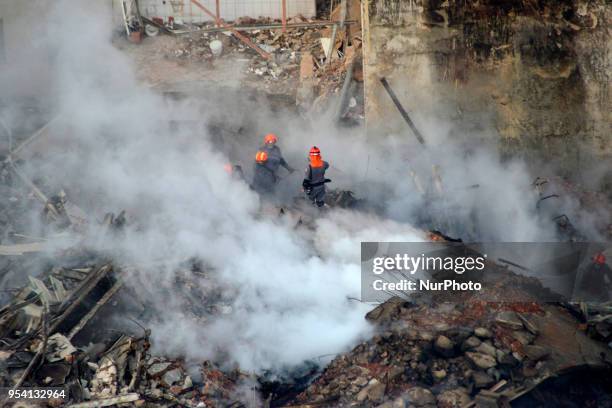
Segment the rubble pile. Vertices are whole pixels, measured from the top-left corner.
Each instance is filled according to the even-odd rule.
[[[346,405],[396,407],[410,406],[429,407],[496,406],[504,401],[517,400],[562,370],[581,365],[608,367],[612,362],[612,353],[604,347],[611,330],[611,306],[602,305],[585,310],[570,304],[538,304],[530,297],[537,282],[500,268],[494,280],[500,282],[489,290],[506,294],[510,289],[522,293],[525,301],[518,303],[486,303],[476,295],[442,293],[438,296],[416,295],[409,301],[396,296],[369,312],[365,317],[378,328],[378,333],[349,352],[334,359],[320,376],[295,398],[294,403],[321,406],[342,406]],[[143,328],[141,336],[118,332],[102,341],[78,344],[79,335],[122,286],[122,270],[95,257],[85,263],[81,254],[81,264],[53,266],[45,277],[33,278],[0,311],[0,386],[60,386],[69,390],[71,408],[130,404],[134,406],[243,406],[237,401],[243,387],[254,391],[259,378],[236,369],[227,372],[208,361],[199,364],[197,380],[192,379],[193,363],[151,355],[150,331]],[[202,265],[190,260],[176,279],[181,291],[187,293],[185,310],[193,312],[194,317],[223,312],[221,299],[213,299],[214,306],[211,310],[202,294],[189,292],[190,282],[205,274]],[[355,206],[351,192],[338,191],[335,198],[339,206]],[[591,317],[587,324],[581,326],[575,316],[579,312]],[[107,222],[124,218],[108,215]]]
[[[443,292],[435,296],[422,294],[406,300],[397,296],[373,309],[366,317],[378,330],[377,335],[355,347],[351,352],[336,357],[311,384],[312,372],[303,384],[286,392],[297,396],[291,403],[321,406],[338,406],[431,407],[494,406],[519,399],[563,370],[577,366],[610,367],[612,354],[607,346],[612,332],[612,305],[538,304],[536,294],[544,290],[536,279],[514,274],[506,267],[496,267],[494,272],[480,278],[488,289],[485,294]],[[143,327],[140,335],[125,330],[113,331],[105,336],[89,338],[98,315],[123,312],[107,308],[116,294],[123,290],[128,266],[116,266],[99,254],[92,254],[79,247],[72,247],[52,260],[42,275],[28,277],[28,281],[0,311],[0,387],[51,386],[64,387],[69,391],[70,401],[48,401],[52,404],[86,408],[110,405],[208,407],[243,406],[245,388],[256,397],[263,387],[261,377],[238,370],[222,370],[212,362],[181,361],[151,354],[150,330]],[[205,325],[207,316],[231,311],[231,299],[220,298],[217,294],[229,292],[215,287],[213,275],[198,260],[188,260],[176,274],[176,290],[183,295],[185,317]],[[61,192],[46,203],[43,220],[56,230],[69,229],[78,234],[84,218]],[[345,208],[359,208],[360,202],[351,191],[330,190],[330,205]],[[103,227],[118,234],[127,224],[125,212],[107,214],[102,221]],[[127,296],[140,303],[140,316],[149,321],[146,311],[155,309],[144,296],[130,292]],[[492,303],[482,299],[508,298],[520,300],[514,303]],[[431,232],[431,240],[447,240],[443,234]],[[277,401],[286,400],[286,395],[271,395]],[[193,284],[204,278],[211,284]],[[196,288],[209,288],[206,294]]]
[[[408,406],[428,407],[495,406],[505,401],[518,400],[562,371],[577,366],[610,367],[612,356],[608,343],[612,341],[612,305],[539,304],[537,295],[545,291],[537,279],[516,274],[506,267],[496,266],[491,273],[479,277],[487,289],[486,293],[448,292],[414,295],[409,300],[397,296],[375,308],[365,317],[379,330],[374,337],[361,343],[348,353],[336,357],[314,381],[310,382],[317,370],[311,371],[299,385],[288,386],[285,395],[270,392],[268,403],[293,400],[288,403],[322,406],[346,405],[395,407]],[[129,316],[114,305],[119,292],[139,304],[138,316],[147,322],[156,318],[150,314],[155,308],[145,294],[134,293],[124,283],[130,266],[114,264],[99,253],[92,253],[74,244],[44,265],[44,274],[29,276],[26,285],[12,293],[0,311],[0,387],[37,386],[66,387],[71,400],[55,402],[76,408],[113,405],[210,407],[243,406],[245,388],[256,398],[267,385],[261,377],[235,369],[222,371],[213,361],[193,362],[153,355],[151,351],[151,331],[144,327],[139,335],[127,330],[112,330],[102,336],[92,336],[100,316],[107,321],[110,314]],[[220,289],[213,273],[197,260],[186,260],[176,273],[174,290],[180,294],[185,317],[205,326],[208,316],[231,312],[231,300],[219,295],[233,292],[227,288]],[[5,187],[20,196],[18,206],[28,202],[43,207],[42,224],[56,233],[69,230],[76,236],[90,219],[61,192],[43,203],[30,191],[35,184],[24,184],[13,164],[5,163]],[[357,209],[363,204],[351,191],[329,190],[330,206]],[[120,233],[128,223],[126,213],[109,213],[103,218],[100,232]],[[25,256],[7,266],[14,269],[23,264],[24,275],[29,275]],[[449,240],[441,232],[431,232],[431,241]],[[518,299],[515,303],[491,302],[485,299],[509,298]],[[288,208],[290,212],[300,214],[299,208]],[[11,207],[10,200],[2,205]]]
[[[542,207],[558,205],[558,199],[565,198],[574,202],[574,208],[562,208],[569,213],[555,214],[554,221],[556,221],[561,231],[574,230],[573,223],[578,223],[583,218],[593,217],[602,221],[596,224],[599,233],[604,240],[608,240],[612,239],[612,222],[610,222],[610,216],[612,213],[612,207],[604,193],[589,190],[568,181],[568,180],[558,176],[552,177],[539,177],[534,181],[534,185],[540,196],[540,201],[539,206]],[[566,235],[578,235],[575,231],[571,231]]]
[[[584,231],[580,231],[575,225],[588,224],[588,220],[599,220],[594,223],[589,232],[597,234],[603,242],[612,239],[612,225],[609,221],[612,211],[611,207],[604,193],[589,190],[570,182],[566,179],[558,176],[538,177],[533,181],[532,185],[537,195],[536,208],[540,215],[550,219],[555,225],[560,237],[568,241],[575,242],[589,241]]]
[[[588,335],[593,338],[608,344],[611,349],[612,347],[612,302],[598,304],[582,302],[577,304],[567,304],[566,306],[581,322],[581,329],[585,330]]]
[[[231,406],[235,388],[252,379],[239,372],[222,373],[212,362],[204,362],[198,370],[193,364],[152,355],[150,348],[150,331],[143,327],[140,336],[123,327],[112,327],[112,314],[130,319],[125,310],[120,310],[123,304],[137,304],[137,316],[144,316],[144,311],[155,309],[148,300],[131,292],[124,282],[133,266],[117,266],[99,251],[91,251],[84,242],[85,232],[100,234],[121,234],[128,222],[125,212],[106,214],[99,223],[90,218],[62,192],[48,196],[43,192],[51,190],[38,178],[35,185],[22,171],[23,164],[16,154],[18,145],[2,164],[0,189],[5,192],[0,200],[0,263],[2,288],[0,314],[0,387],[60,387],[67,391],[66,398],[45,401],[50,406],[97,407],[131,403],[137,406]],[[190,259],[176,275],[176,288],[184,294],[184,307],[189,318],[198,318],[203,322],[205,316],[226,312],[224,303],[217,285],[194,285],[195,280],[210,278],[203,272],[204,266]],[[193,381],[188,372],[198,372],[199,382]],[[208,287],[210,292],[200,293],[193,289],[197,287]],[[22,235],[22,230],[38,236]],[[7,406],[8,402],[3,400],[0,405]]]
[[[327,197],[329,207],[349,208],[356,209],[363,203],[362,199],[357,198],[353,192],[348,190],[341,190],[336,189],[327,191]]]
[[[520,399],[548,379],[568,370],[585,365],[609,369],[612,359],[612,354],[600,335],[609,335],[609,329],[592,333],[596,324],[582,325],[566,308],[570,305],[540,304],[532,302],[508,303],[491,303],[468,297],[448,302],[446,298],[426,299],[412,298],[408,300],[395,296],[368,313],[366,318],[378,327],[378,334],[331,362],[320,377],[295,399],[296,405],[315,406],[440,407],[501,406]],[[504,283],[497,290],[503,291],[509,283]],[[530,283],[522,288],[528,294]],[[583,404],[596,404],[596,399]],[[604,307],[597,310],[610,310]]]
[[[141,336],[135,336],[116,331],[104,341],[92,342],[90,337],[87,344],[80,346],[74,341],[79,339],[79,334],[122,286],[120,275],[110,263],[69,268],[54,267],[44,279],[29,277],[30,283],[16,293],[12,301],[0,309],[0,387],[34,386],[63,387],[67,390],[72,408],[107,406],[123,403],[133,403],[140,407],[145,403],[155,403],[148,406],[230,406],[234,388],[247,381],[255,381],[245,374],[235,370],[226,375],[211,362],[204,362],[198,371],[202,379],[196,383],[187,372],[187,363],[152,355],[150,351],[150,331],[144,328]],[[65,404],[68,400],[55,402]]]
[[[319,42],[320,34],[318,28],[293,28],[284,32],[280,29],[257,29],[241,32],[249,39],[263,50],[273,56],[269,61],[256,54],[248,45],[234,37],[230,31],[213,31],[195,32],[189,35],[178,39],[176,48],[166,54],[167,58],[189,59],[199,61],[211,61],[214,57],[210,47],[211,42],[220,40],[223,44],[223,56],[231,58],[242,58],[250,60],[247,72],[258,76],[267,81],[274,81],[288,78],[298,69],[300,53],[308,51],[318,55],[319,60],[324,58],[323,51]],[[257,20],[256,25],[265,25],[265,21]],[[294,74],[293,79],[298,78]]]
[[[286,32],[279,28],[266,28],[267,23],[279,25],[280,21],[263,18],[242,17],[233,22],[232,26],[250,28],[239,32],[250,44],[239,38],[230,30],[222,31],[210,23],[203,25],[183,36],[176,37],[176,45],[164,51],[164,58],[203,63],[214,65],[217,59],[243,63],[247,81],[272,93],[295,95],[297,104],[305,110],[319,113],[329,108],[327,101],[332,96],[338,96],[350,69],[350,83],[354,83],[350,90],[351,97],[349,101],[352,119],[363,120],[363,73],[359,62],[361,57],[361,41],[358,21],[349,21],[344,29],[332,29],[333,25],[299,16],[287,20],[288,26]],[[338,24],[339,19],[338,5],[331,19]],[[347,39],[347,31],[352,36]]]
[[[126,404],[138,406],[242,406],[237,400],[259,399],[258,392],[253,385],[261,380],[258,376],[237,370],[221,371],[214,362],[184,361],[153,355],[151,349],[151,331],[142,326],[142,333],[135,334],[123,324],[133,316],[142,321],[155,321],[154,311],[158,310],[146,293],[136,293],[128,283],[134,265],[119,265],[100,250],[94,251],[87,248],[86,235],[123,234],[125,228],[132,223],[124,211],[106,214],[98,221],[88,215],[69,199],[64,190],[54,195],[47,194],[54,189],[42,179],[29,180],[23,170],[24,163],[17,157],[18,145],[2,164],[2,188],[6,193],[0,201],[0,208],[6,220],[2,225],[3,238],[0,246],[4,287],[12,287],[11,291],[3,293],[0,311],[0,387],[61,387],[67,390],[68,399],[47,402],[51,406],[92,407]],[[231,313],[231,288],[221,288],[213,273],[198,259],[189,259],[175,270],[173,290],[184,295],[179,297],[186,317],[203,326],[211,315]],[[338,191],[333,193],[334,205],[353,208],[358,201],[350,191]],[[20,235],[14,231],[36,231],[26,222],[35,214],[38,237]],[[29,140],[45,145],[46,141],[36,132]],[[58,244],[61,236],[72,238],[63,245]],[[126,304],[135,308],[135,314],[125,309]],[[10,283],[6,278],[17,276]],[[120,315],[123,323],[114,320]]]
[[[446,293],[431,297],[394,298],[378,306],[365,317],[378,329],[377,335],[334,359],[312,383],[308,382],[316,372],[286,394],[298,394],[291,403],[318,406],[447,407],[496,406],[518,400],[564,370],[579,366],[608,368],[612,362],[612,305],[537,304],[532,288],[542,289],[536,279],[520,276],[500,267],[497,274],[479,278],[489,282],[487,295]],[[151,354],[151,332],[143,326],[141,335],[123,329],[97,338],[88,337],[99,315],[110,316],[108,306],[119,291],[128,291],[124,284],[126,266],[117,266],[100,254],[91,254],[81,248],[71,247],[44,266],[42,275],[29,276],[27,284],[14,292],[0,310],[0,387],[37,386],[57,386],[69,389],[71,408],[116,405],[210,407],[243,406],[245,388],[255,394],[262,391],[263,380],[254,374],[219,368],[215,362],[191,362]],[[327,61],[321,39],[328,38],[329,31],[313,28],[293,28],[287,31],[263,29],[245,32],[249,39],[274,57],[269,61],[256,54],[245,44],[222,32],[197,32],[181,40],[183,45],[168,57],[212,61],[216,60],[210,43],[220,41],[228,56],[245,55],[249,73],[265,82],[299,82],[296,102],[310,112],[324,111],[331,96],[340,96],[348,77],[348,95],[364,79],[359,65],[360,44],[356,38],[347,47],[341,34],[334,45],[331,59]],[[0,189],[5,193],[0,201],[0,226],[3,254],[16,255],[40,251],[41,245],[54,234],[69,231],[78,234],[91,221],[62,191],[48,198],[35,184],[20,173],[19,162],[4,161],[0,174]],[[189,260],[175,276],[186,318],[204,326],[209,315],[231,313],[231,299],[222,298],[215,279],[197,260]],[[330,207],[357,209],[363,204],[351,191],[329,190],[328,197]],[[30,214],[41,209],[42,239],[37,240],[14,233],[31,229],[22,227]],[[125,212],[105,215],[101,230],[120,231],[127,223]],[[29,275],[28,259],[2,258],[3,270]],[[146,296],[129,293],[140,305],[141,317],[154,320]],[[541,201],[550,195],[541,180],[535,183]],[[520,303],[492,303],[483,299],[516,298]],[[431,240],[451,240],[442,233],[432,231]],[[602,197],[581,196],[581,205]],[[299,216],[298,225],[311,226],[307,217]],[[279,401],[287,401],[287,395],[269,395]],[[239,24],[262,24],[266,21],[252,20]],[[199,279],[207,279],[207,285],[196,284]],[[66,401],[48,402],[59,406]]]

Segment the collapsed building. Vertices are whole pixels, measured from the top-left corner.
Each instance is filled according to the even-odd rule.
[[[155,258],[149,264],[129,262],[98,241],[120,241],[132,229],[144,229],[134,209],[106,208],[99,196],[80,185],[64,185],[56,175],[67,176],[46,159],[73,145],[75,154],[86,154],[67,113],[52,112],[29,101],[20,107],[23,121],[0,122],[7,137],[2,161],[2,307],[0,311],[0,387],[60,387],[68,397],[50,398],[38,404],[75,407],[130,406],[238,407],[243,406],[379,406],[386,407],[611,406],[612,314],[611,303],[541,302],[542,282],[522,273],[521,265],[492,262],[485,293],[396,294],[364,315],[374,333],[323,364],[316,356],[282,372],[249,370],[229,365],[225,349],[210,359],[194,361],[177,354],[157,354],[152,324],[164,309],[134,279],[134,270],[155,271]],[[513,4],[400,1],[340,1],[318,6],[317,16],[283,11],[269,16],[223,15],[212,2],[168,2],[198,14],[193,20],[150,2],[120,2],[119,28],[113,42],[137,68],[136,76],[162,97],[172,113],[152,126],[180,135],[170,143],[196,147],[192,134],[210,133],[217,151],[233,162],[249,163],[251,152],[243,147],[264,130],[245,114],[253,104],[265,104],[307,122],[325,119],[342,129],[377,129],[366,137],[400,133],[412,150],[436,144],[437,135],[430,132],[426,106],[437,106],[451,117],[454,136],[469,134],[488,145],[488,126],[499,131],[503,155],[519,153],[547,160],[562,155],[561,177],[536,178],[530,188],[534,207],[566,242],[611,239],[609,193],[590,191],[591,183],[571,173],[594,174],[609,155],[609,90],[605,86],[609,58],[604,45],[610,8],[602,2],[520,2]],[[424,164],[403,175],[412,193],[431,205],[414,220],[422,240],[459,243],[482,237],[478,230],[454,219],[451,206],[436,210],[436,203],[451,199],[456,187],[473,191],[482,186],[457,186],[428,153]],[[236,288],[223,280],[208,260],[194,257],[172,266],[171,290],[180,296],[179,309],[204,328],[215,318],[234,313]],[[289,225],[295,234],[311,235],[322,226],[300,198],[264,206],[256,216]],[[348,183],[329,192],[330,211],[348,211],[361,217],[386,215],[374,197]],[[215,80],[215,103],[245,113],[240,119],[222,109],[203,119],[186,108],[195,95],[208,95]],[[550,204],[565,196],[578,205],[573,211]],[[238,71],[246,88],[232,94]],[[28,407],[34,402],[6,400],[2,403]],[[594,213],[599,218],[592,230],[584,226]],[[573,148],[577,140],[585,140],[578,155]],[[508,293],[517,293],[517,301],[508,302]],[[85,155],[95,166],[96,155]]]

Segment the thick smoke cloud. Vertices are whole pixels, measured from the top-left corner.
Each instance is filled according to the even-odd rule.
[[[536,198],[530,188],[531,178],[524,164],[504,163],[488,148],[467,151],[462,144],[448,140],[445,125],[426,127],[423,132],[434,137],[427,150],[408,142],[409,135],[395,135],[378,140],[359,131],[338,130],[326,119],[304,125],[304,120],[289,112],[272,112],[262,103],[253,103],[245,113],[243,103],[233,102],[212,90],[202,97],[172,104],[137,81],[132,62],[110,43],[113,26],[106,2],[59,1],[46,17],[46,42],[50,55],[49,76],[60,121],[56,130],[71,142],[52,147],[41,159],[30,163],[30,174],[47,174],[53,189],[63,188],[87,211],[99,220],[104,211],[126,209],[132,225],[123,236],[101,238],[94,228],[86,243],[111,254],[120,264],[135,265],[127,279],[131,289],[154,301],[153,340],[157,352],[199,359],[227,356],[226,362],[239,364],[244,370],[278,369],[345,349],[370,331],[363,317],[369,307],[347,298],[360,298],[359,241],[421,241],[425,235],[409,225],[425,212],[436,214],[436,222],[450,233],[463,234],[475,219],[479,228],[471,236],[492,241],[554,240],[553,226],[541,222],[534,209]],[[262,133],[278,131],[287,160],[300,169],[310,145],[319,145],[332,166],[329,172],[335,187],[354,190],[371,205],[370,214],[335,209],[315,221],[315,229],[296,228],[297,220],[291,214],[281,218],[271,214],[244,182],[232,178],[223,170],[226,162],[240,160],[247,170]],[[176,272],[190,258],[199,258],[225,291],[220,295],[232,308],[203,322],[182,309],[184,294],[173,291]],[[203,122],[215,118],[243,120],[245,115],[253,119],[251,137],[225,142],[232,149],[223,149],[203,127],[172,129],[167,120],[179,115],[199,118]],[[441,204],[422,196],[415,188],[410,172],[420,173],[423,184],[429,184],[433,164],[439,165],[445,187],[451,191]],[[298,190],[301,174],[295,174],[282,180],[279,200],[288,203]],[[466,189],[471,184],[480,184],[480,189]]]
[[[325,234],[325,228],[296,235],[294,219],[271,220],[259,214],[260,200],[245,183],[233,179],[223,170],[227,159],[212,143],[209,135],[202,131],[172,130],[165,121],[174,114],[162,97],[136,82],[131,62],[110,43],[110,16],[104,6],[72,1],[58,3],[48,18],[49,45],[55,53],[51,68],[61,120],[54,131],[67,135],[68,143],[51,147],[41,159],[32,161],[28,170],[31,174],[47,174],[53,188],[65,188],[71,198],[99,217],[105,209],[126,209],[134,225],[122,236],[101,238],[94,227],[86,244],[112,255],[118,264],[135,265],[127,281],[133,290],[151,299],[158,309],[152,314],[153,343],[157,351],[194,359],[213,358],[227,354],[227,363],[236,362],[243,369],[277,369],[319,356],[341,351],[369,331],[363,316],[368,307],[348,299],[359,297],[359,257],[348,260],[321,253],[311,244],[318,234]],[[174,292],[175,271],[189,258],[201,259],[206,267],[227,289],[230,312],[210,319],[204,324],[181,307],[184,294]],[[195,110],[192,115],[202,115],[204,120],[213,113]],[[180,105],[179,110],[192,109],[193,102]],[[405,238],[412,238],[412,229],[405,226]],[[269,113],[262,108],[262,118]]]

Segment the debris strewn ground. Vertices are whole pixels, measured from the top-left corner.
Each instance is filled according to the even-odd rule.
[[[208,360],[191,361],[153,353],[153,332],[135,316],[151,319],[158,299],[148,299],[126,284],[130,270],[141,266],[121,264],[103,251],[92,251],[84,239],[118,236],[131,226],[131,214],[121,209],[110,209],[101,218],[83,211],[71,191],[55,190],[47,184],[48,174],[30,178],[24,170],[30,158],[34,164],[40,152],[27,155],[29,141],[41,136],[49,119],[43,111],[40,126],[23,128],[11,146],[3,146],[0,168],[0,294],[0,387],[63,387],[68,390],[68,400],[47,400],[46,405],[87,408],[104,406],[199,407],[285,406],[290,407],[471,407],[524,406],[555,398],[555,382],[567,375],[590,377],[591,392],[575,395],[575,406],[612,406],[610,385],[596,380],[597,372],[609,377],[612,360],[612,303],[539,302],[538,293],[544,289],[536,278],[518,275],[507,267],[494,264],[487,293],[396,296],[374,307],[365,317],[376,333],[322,367],[309,361],[285,379],[247,371]],[[299,17],[288,21],[289,28],[255,28],[240,33],[271,57],[267,59],[227,29],[211,23],[189,28],[190,32],[172,35],[162,31],[137,43],[128,43],[123,36],[114,41],[135,64],[138,78],[157,90],[193,80],[245,85],[272,94],[284,94],[304,117],[330,112],[339,121],[351,125],[363,123],[363,80],[360,30],[336,33],[328,23]],[[232,312],[231,296],[201,259],[189,259],[175,272],[172,289],[179,294],[183,317],[205,327],[210,318]],[[556,178],[537,179],[533,182],[538,210],[543,211],[561,195],[572,196],[584,215],[603,208],[607,198]],[[286,206],[266,205],[257,216],[291,221],[295,231],[315,230],[316,223],[301,197]],[[326,204],[332,209],[347,209],[365,217],[375,210],[356,191],[329,188]],[[551,218],[567,241],[580,241],[583,234],[574,227],[577,220],[555,213]],[[244,18],[231,23],[235,26],[278,25],[278,20]],[[432,241],[462,242],[440,231],[422,232]],[[433,181],[426,191],[415,186],[430,201],[444,196]],[[597,232],[607,239],[612,237],[612,226],[605,214]],[[520,302],[495,301],[513,294]],[[338,8],[331,10],[331,21],[338,23]],[[124,317],[120,325],[113,318]]]
[[[594,318],[590,316],[588,325],[580,323],[572,310],[576,305],[540,305],[535,297],[531,302],[509,303],[482,302],[469,296],[445,296],[441,299],[428,299],[424,304],[417,297],[410,300],[394,297],[371,311],[366,317],[379,328],[377,335],[337,358],[329,364],[322,375],[296,399],[300,406],[316,406],[445,407],[500,406],[520,399],[540,384],[565,372],[584,367],[607,369],[612,361],[612,352],[606,344],[611,338],[609,317],[604,316],[610,306],[601,306],[595,309],[605,314]],[[519,277],[519,280],[510,280],[495,289],[502,293],[507,290],[517,290],[529,294],[531,283]],[[597,394],[593,393],[590,400],[574,401],[585,405],[601,403]],[[605,321],[596,333],[593,328]],[[604,393],[610,391],[604,387],[600,391]]]
[[[330,100],[339,98],[347,70],[351,69],[351,82],[356,83],[350,90],[350,98],[340,115],[359,121],[363,121],[363,75],[361,67],[361,34],[356,21],[349,21],[351,36],[349,40],[339,29],[335,43],[331,49],[332,25],[320,21],[299,17],[288,20],[288,28],[260,29],[253,28],[240,33],[270,55],[269,59],[263,58],[255,50],[227,31],[221,31],[212,23],[200,27],[188,33],[174,36],[163,35],[147,38],[140,44],[127,44],[121,37],[116,42],[136,63],[138,74],[144,82],[157,87],[162,87],[192,81],[211,80],[219,84],[242,84],[268,93],[291,95],[304,111],[318,114],[329,108],[337,109]],[[267,19],[243,18],[233,24],[237,26],[255,27],[281,23]],[[211,46],[221,44],[219,55],[214,55]]]

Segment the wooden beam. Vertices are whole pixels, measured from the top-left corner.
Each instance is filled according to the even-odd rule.
[[[13,171],[24,184],[29,187],[38,199],[44,204],[46,209],[48,209],[52,217],[56,220],[59,216],[59,212],[52,203],[51,203],[47,197],[32,181],[17,169],[13,162],[10,162],[10,166]]]
[[[32,142],[43,135],[47,134],[50,127],[59,119],[60,115],[57,115],[25,140],[16,147],[10,151],[8,157],[4,160],[4,164],[14,160],[19,157],[19,153]]]
[[[59,309],[63,310],[62,314],[52,321],[48,331],[49,334],[54,334],[59,325],[76,309],[95,287],[108,273],[112,271],[112,264],[107,264],[90,273],[77,289],[72,292],[68,298],[63,301]]]
[[[140,395],[137,393],[129,393],[126,394],[98,399],[90,401],[82,402],[69,405],[68,404],[68,408],[95,408],[108,407],[116,405],[121,404],[138,401],[140,399]]]
[[[49,244],[42,242],[35,242],[31,243],[8,245],[0,245],[0,256],[17,256],[22,255],[25,253],[40,252],[44,250]]]
[[[76,334],[80,332],[94,316],[102,306],[104,306],[122,286],[123,282],[119,279],[103,296],[87,314],[81,319],[77,325],[73,327],[67,336],[66,336],[68,340],[72,340]]]
[[[417,139],[421,144],[425,144],[424,139],[422,135],[413,122],[397,97],[395,93],[390,86],[385,77],[381,78],[380,77],[380,81],[386,91],[392,100],[402,117],[409,126]]]
[[[220,13],[220,0],[216,0],[216,5],[215,3],[216,9],[216,16],[215,20],[218,27],[221,20]]]

